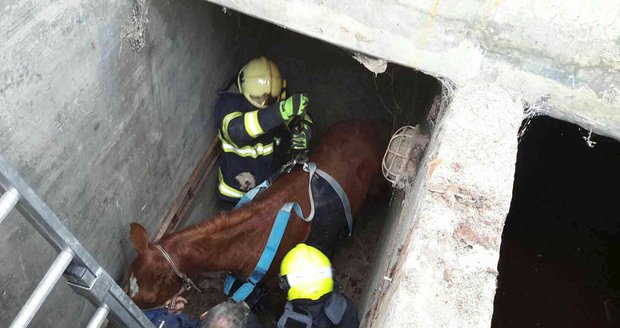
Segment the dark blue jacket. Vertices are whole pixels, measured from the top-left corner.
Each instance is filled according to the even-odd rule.
[[[305,300],[297,300],[287,303],[284,313],[278,323],[278,328],[304,328],[308,327],[317,328],[355,328],[359,327],[359,322],[357,308],[350,298],[336,291],[326,295],[317,301]]]
[[[262,109],[255,108],[245,98],[242,94],[232,93],[221,93],[215,106],[216,119],[218,126],[218,137],[221,141],[222,153],[219,160],[218,187],[220,198],[231,201],[237,201],[249,190],[249,186],[242,184],[237,177],[244,172],[246,177],[250,174],[254,180],[254,186],[269,178],[281,163],[276,163],[275,151],[283,140],[285,145],[290,138],[290,133],[280,115],[279,102]],[[310,116],[306,114],[303,119],[305,125],[311,126],[313,122]]]
[[[178,313],[170,314],[166,308],[160,308],[162,309],[147,310],[143,312],[152,323],[158,328],[199,328],[201,321],[199,320],[190,318],[187,314],[182,313]]]
[[[239,184],[236,178],[240,173],[247,172],[253,176],[256,185],[269,178],[274,171],[274,153],[276,146],[275,137],[273,129],[284,124],[276,104],[260,110],[253,107],[241,94],[225,93],[220,96],[215,106],[216,118],[218,125],[218,136],[222,144],[222,153],[219,160],[219,184],[218,189],[222,199],[236,201],[248,190]]]

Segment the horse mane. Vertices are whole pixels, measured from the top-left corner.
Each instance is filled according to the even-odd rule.
[[[264,217],[271,216],[281,202],[271,197],[265,197],[261,194],[253,201],[236,210],[229,211],[223,210],[219,212],[211,219],[188,227],[180,231],[165,235],[158,243],[174,257],[188,258],[195,258],[201,254],[216,254],[221,251],[228,250],[231,245],[231,241],[247,241],[251,234],[266,229]],[[164,272],[174,280],[174,276],[169,269],[169,265],[154,247],[149,247],[149,266],[152,270]],[[228,257],[237,258],[243,264],[243,258],[251,254],[246,250],[240,253],[230,253]],[[186,262],[189,267],[201,267],[196,262]],[[185,269],[187,274],[197,274],[190,269]]]
[[[159,242],[163,243],[181,241],[185,243],[197,239],[201,239],[207,236],[211,237],[208,239],[214,242],[218,242],[218,236],[225,237],[220,232],[229,231],[232,233],[241,229],[234,229],[243,225],[246,229],[253,226],[248,223],[254,215],[260,217],[262,212],[270,209],[272,205],[268,198],[259,197],[261,198],[247,204],[238,209],[230,211],[224,210],[219,211],[211,220],[206,220],[200,223],[188,227],[178,232],[166,235]]]

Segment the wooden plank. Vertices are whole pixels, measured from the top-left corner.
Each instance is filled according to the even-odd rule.
[[[167,232],[174,232],[182,222],[184,220],[188,217],[194,198],[198,193],[209,175],[209,173],[214,166],[217,162],[217,156],[214,156],[212,161],[208,162],[205,172],[199,180],[197,184],[190,190],[189,194],[189,198],[187,202],[179,211],[177,215],[173,220],[169,227]],[[219,151],[217,153],[219,156]]]
[[[195,196],[202,186],[217,162],[220,153],[219,140],[216,136],[201,159],[188,180],[161,222],[160,229],[153,242],[157,241],[167,233],[175,231],[179,224],[183,222],[187,215]],[[123,290],[128,294],[129,288],[129,280],[128,271],[125,271],[120,285],[124,286]]]
[[[156,242],[167,233],[175,231],[181,222],[186,219],[188,212],[197,193],[210,173],[214,166],[220,153],[219,140],[216,136],[209,147],[192,173],[190,177],[162,220],[159,231],[153,241]]]

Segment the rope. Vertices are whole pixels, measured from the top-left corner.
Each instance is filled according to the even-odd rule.
[[[178,277],[182,279],[183,283],[183,286],[181,290],[177,295],[179,295],[183,290],[188,291],[192,289],[190,288],[195,288],[200,294],[202,291],[187,275],[180,271],[180,270],[167,252],[161,246],[156,244],[154,246],[162,255],[171,266],[174,272]]]

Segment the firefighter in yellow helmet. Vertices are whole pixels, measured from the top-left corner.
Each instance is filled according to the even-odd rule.
[[[218,177],[219,181],[218,190],[221,198],[230,201],[238,201],[247,191],[269,178],[281,163],[275,163],[274,151],[281,141],[289,141],[295,151],[306,151],[309,144],[312,120],[307,113],[309,98],[303,93],[286,97],[285,84],[276,65],[270,60],[264,57],[260,57],[247,62],[239,72],[235,83],[231,82],[226,90],[220,92],[215,108],[218,127],[218,136],[221,142],[222,152],[220,157]]]
[[[278,328],[285,328],[298,327],[311,328],[342,327],[346,328],[359,326],[357,308],[349,298],[338,291],[334,289],[333,271],[330,261],[322,252],[311,246],[301,243],[289,251],[281,262],[280,273],[280,285],[286,292],[288,301],[285,306],[284,312],[277,325]]]

